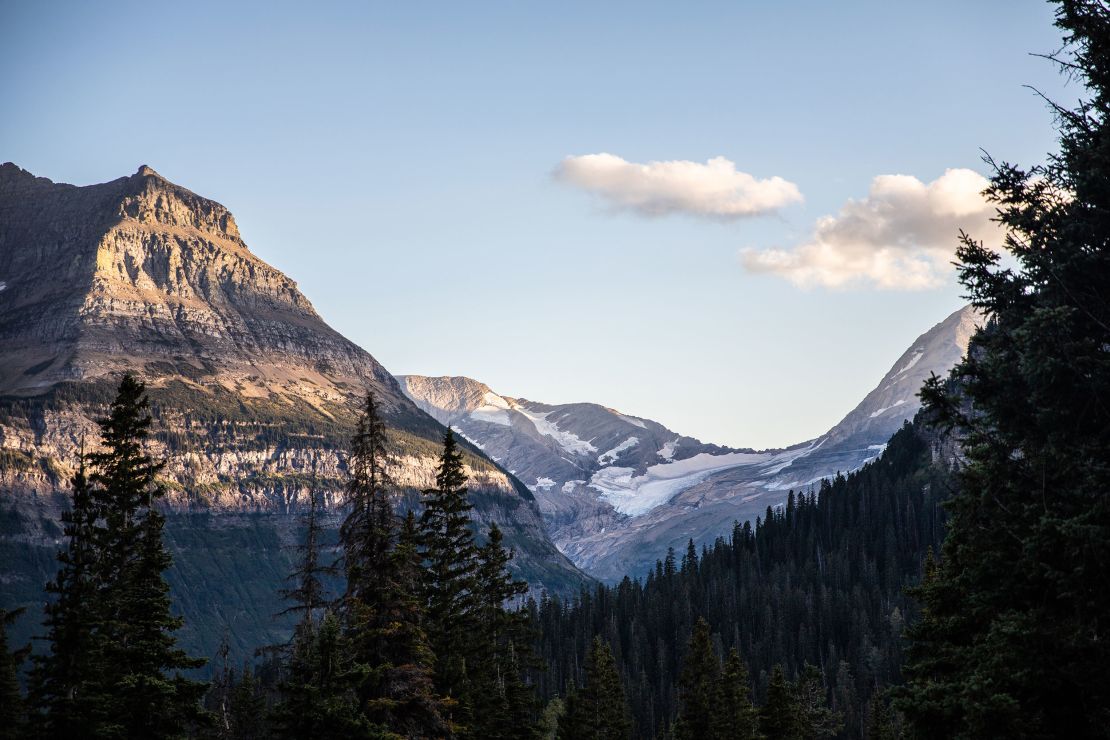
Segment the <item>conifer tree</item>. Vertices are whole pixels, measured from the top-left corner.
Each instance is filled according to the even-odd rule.
[[[768,684],[766,701],[760,712],[760,732],[769,740],[795,740],[801,737],[801,729],[799,721],[799,710],[792,687],[786,678],[782,666],[775,664]]]
[[[434,690],[432,674],[434,660],[423,625],[423,607],[416,597],[413,567],[415,557],[411,518],[407,521],[403,537],[399,540],[396,518],[389,498],[392,486],[387,469],[389,462],[386,431],[373,395],[369,394],[353,440],[348,465],[349,478],[347,488],[350,512],[341,529],[347,578],[344,608],[347,635],[360,676],[357,691],[363,713],[370,724],[407,737],[431,737],[447,733],[443,702]]]
[[[420,522],[428,632],[436,659],[436,686],[442,693],[460,703],[455,716],[465,724],[465,713],[470,691],[467,662],[473,655],[472,631],[475,627],[478,558],[470,523],[471,506],[467,498],[466,479],[461,456],[452,431],[447,429],[436,478],[436,487],[423,491],[423,510]]]
[[[359,675],[353,663],[350,646],[345,637],[340,620],[334,612],[327,610],[317,624],[313,623],[310,628],[297,633],[293,643],[286,680],[281,683],[282,702],[274,709],[273,720],[276,736],[293,740],[332,737],[341,738],[388,737],[383,728],[372,726],[360,710],[359,699],[354,689]]]
[[[751,699],[751,687],[748,671],[737,650],[733,649],[726,660],[719,685],[716,707],[713,717],[711,737],[721,740],[755,740],[759,739],[759,714]]]
[[[207,686],[187,678],[180,672],[204,665],[177,647],[173,634],[184,622],[171,614],[169,587],[162,574],[173,562],[162,541],[165,519],[155,504],[165,492],[156,477],[162,467],[143,450],[152,423],[144,385],[128,374],[123,377],[107,418],[100,421],[102,451],[86,455],[92,474],[87,481],[76,480],[69,546],[55,588],[60,597],[46,617],[52,643],[50,657],[41,666],[35,694],[42,695],[47,727],[70,721],[83,734],[130,738],[156,738],[177,736],[206,719],[199,702]],[[68,652],[79,645],[87,651],[82,655]],[[78,617],[86,622],[81,628],[73,627]]]
[[[470,735],[477,738],[525,738],[534,734],[538,707],[534,689],[523,682],[521,675],[531,657],[528,612],[511,608],[510,602],[527,592],[528,584],[514,579],[507,568],[513,554],[503,546],[503,534],[494,522],[490,528],[488,541],[479,549],[476,578],[475,621],[475,640],[482,645],[476,653],[471,672],[472,698]]]
[[[292,603],[281,614],[299,614],[290,643],[277,648],[277,652],[284,655],[278,687],[279,701],[272,714],[275,733],[282,738],[309,738],[324,728],[342,727],[352,729],[360,726],[357,719],[357,701],[353,689],[354,674],[342,661],[349,660],[347,646],[340,635],[328,640],[322,639],[321,626],[325,620],[336,623],[322,578],[335,568],[320,563],[321,529],[318,510],[318,493],[314,483],[309,489],[309,505],[304,518],[304,540],[296,547],[300,557],[289,578],[295,585],[281,594]],[[227,694],[226,701],[230,705],[231,681],[225,681]],[[332,653],[323,652],[324,648],[332,649]]]
[[[910,634],[916,645],[905,668],[909,684],[897,703],[917,733],[955,737],[1092,737],[1105,735],[1110,703],[1110,638],[1110,591],[1105,584],[1105,568],[1110,559],[1110,404],[1110,301],[1110,10],[1100,0],[1057,0],[1056,24],[1064,33],[1064,49],[1050,57],[1079,82],[1086,99],[1074,110],[1055,105],[1061,148],[1045,165],[1026,169],[1004,163],[996,166],[986,197],[997,205],[1007,249],[1017,266],[1003,267],[1000,254],[965,234],[958,252],[960,278],[973,304],[988,314],[988,324],[976,335],[950,383],[934,380],[921,393],[928,410],[956,435],[964,458],[956,491],[949,502],[950,524],[935,574],[921,594],[926,615]]]
[[[98,516],[93,504],[86,471],[83,445],[78,469],[71,486],[71,508],[61,515],[66,546],[56,554],[60,567],[56,577],[46,585],[46,591],[54,597],[44,607],[47,649],[44,654],[35,656],[30,682],[30,700],[36,710],[32,718],[37,734],[47,736],[73,736],[91,725],[92,717],[91,695],[94,690],[93,677],[92,631],[95,625],[92,608],[96,602],[94,533]]]
[[[626,740],[632,730],[622,682],[610,649],[599,637],[595,637],[587,657],[585,682],[582,687],[569,691],[565,704],[565,712],[559,723],[559,740]]]
[[[228,704],[228,732],[226,736],[231,740],[262,740],[269,737],[266,713],[266,703],[252,669],[245,663],[239,677],[232,682]]]
[[[674,732],[675,740],[710,740],[713,736],[715,713],[723,709],[717,703],[719,687],[720,664],[711,644],[709,625],[704,618],[699,618],[695,625],[689,642],[684,665],[678,686],[681,705]]]
[[[818,739],[835,736],[843,727],[842,716],[828,707],[824,682],[821,670],[811,664],[806,664],[796,683],[794,691],[798,715],[799,730],[802,737]]]
[[[184,619],[172,616],[168,585],[163,575],[173,561],[162,540],[165,519],[154,503],[164,495],[164,487],[156,478],[164,463],[156,463],[143,449],[152,422],[144,384],[125,374],[107,418],[100,421],[103,451],[90,454],[92,497],[104,524],[93,531],[97,554],[96,659],[99,663],[97,680],[104,702],[107,731],[131,738],[175,737],[203,717],[198,704],[206,688],[205,684],[185,678],[179,671],[200,667],[206,661],[190,657],[178,647],[172,633],[182,626]]]
[[[27,721],[27,707],[19,684],[19,670],[26,657],[27,650],[23,649],[11,650],[8,645],[7,628],[25,611],[20,608],[13,610],[0,609],[0,739],[5,740],[22,737],[26,729]]]

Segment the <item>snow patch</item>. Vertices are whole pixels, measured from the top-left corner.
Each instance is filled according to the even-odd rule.
[[[702,453],[683,460],[654,465],[648,468],[643,475],[636,476],[634,468],[614,466],[600,469],[592,476],[589,485],[600,493],[602,497],[618,511],[631,516],[640,516],[669,501],[676,495],[700,482],[713,473],[732,468],[770,462],[776,457],[773,453],[738,453],[716,455]]]
[[[7,285],[5,281],[0,281],[0,292],[1,292],[7,288]]]
[[[618,417],[627,423],[628,423],[643,429],[647,429],[646,424],[641,420],[637,418],[617,413]]]
[[[545,490],[549,489],[554,486],[555,482],[553,479],[545,477],[538,477],[534,487],[538,490]]]
[[[906,400],[899,400],[891,406],[881,408],[873,412],[869,416],[869,418],[873,418],[877,417],[887,411],[896,407],[904,404]]]
[[[587,481],[583,480],[572,480],[564,483],[561,489],[563,493],[572,493],[575,488],[579,485],[585,485]]]
[[[924,355],[924,349],[914,349],[915,354],[907,364],[894,375],[897,376],[906,372],[915,366],[921,359]]]
[[[669,461],[672,460],[679,442],[680,437],[676,437],[675,439],[669,442],[665,443],[661,449],[656,454],[661,458]]]
[[[483,445],[476,440],[468,436],[464,433],[456,426],[451,426],[452,431],[474,446],[481,450],[485,449]]]
[[[505,399],[491,392],[486,392],[483,397],[483,404],[470,412],[470,418],[479,421],[483,421],[509,427],[511,423],[509,413],[511,407]]]
[[[565,450],[573,454],[584,455],[592,454],[597,452],[597,448],[587,441],[582,440],[572,433],[561,430],[555,423],[550,422],[546,419],[553,411],[540,414],[531,411],[522,406],[516,406],[514,409],[530,420],[541,435],[551,437]]]
[[[604,466],[612,463],[625,451],[639,444],[639,440],[636,436],[632,436],[627,439],[612,449],[598,456],[597,460],[600,465]]]

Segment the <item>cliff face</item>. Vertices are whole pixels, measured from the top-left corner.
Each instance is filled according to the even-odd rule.
[[[0,606],[41,602],[41,586],[54,570],[52,556],[60,531],[56,524],[82,443],[91,447],[99,437],[96,425],[125,370],[147,382],[156,424],[150,451],[165,459],[170,543],[193,543],[179,552],[175,572],[190,571],[228,536],[258,551],[254,568],[234,568],[222,575],[234,582],[262,581],[275,595],[288,558],[278,543],[295,540],[296,513],[312,482],[320,488],[339,517],[345,446],[365,392],[373,391],[382,406],[397,457],[395,477],[405,488],[399,504],[413,505],[418,490],[432,484],[444,427],[415,406],[402,392],[391,374],[367,352],[342,337],[321,319],[293,281],[249,252],[228,209],[168,181],[146,166],[131,176],[88,187],[57,184],[8,164],[0,165],[0,518]],[[465,455],[479,530],[496,520],[517,554],[515,568],[537,588],[574,590],[587,580],[547,539],[533,498],[526,488],[472,446]],[[194,615],[218,641],[234,604],[206,602],[198,585],[178,577],[174,588],[191,590]],[[242,648],[272,626],[240,619]]]

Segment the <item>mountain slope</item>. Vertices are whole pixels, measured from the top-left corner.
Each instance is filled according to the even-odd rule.
[[[733,521],[752,519],[785,500],[788,490],[807,488],[823,478],[858,469],[881,452],[888,438],[921,407],[915,393],[931,372],[943,375],[960,359],[980,318],[971,307],[964,307],[919,337],[888,371],[878,385],[844,419],[819,438],[778,450],[739,450],[704,444],[673,432],[655,422],[625,415],[595,404],[548,405],[499,395],[483,384],[467,378],[399,376],[402,390],[441,422],[452,425],[525,481],[535,494],[554,542],[578,565],[597,577],[611,581],[646,570],[671,547],[682,549],[689,538],[700,544],[730,531]]]
[[[146,166],[131,176],[87,187],[57,184],[8,164],[0,166],[0,494],[0,605],[40,602],[42,584],[52,573],[57,521],[80,445],[98,439],[94,420],[102,415],[122,372],[131,370],[147,381],[156,420],[152,452],[165,457],[170,517],[167,539],[180,545],[176,570],[229,580],[210,592],[258,591],[247,607],[257,611],[247,619],[229,618],[235,600],[181,592],[191,586],[183,577],[174,582],[191,624],[207,631],[202,650],[210,650],[232,620],[244,630],[231,636],[244,650],[259,646],[277,605],[260,594],[275,595],[288,562],[281,546],[296,539],[295,514],[311,483],[323,489],[333,509],[340,504],[345,448],[361,398],[371,389],[382,404],[398,461],[394,476],[406,489],[400,504],[414,505],[418,489],[432,484],[444,427],[417,408],[401,391],[393,376],[370,355],[328,327],[290,279],[249,252],[228,209],[168,181]],[[479,530],[496,520],[517,554],[516,571],[536,587],[571,591],[588,581],[549,541],[530,491],[473,447],[465,455]],[[213,549],[230,554],[226,542],[239,540],[255,557],[239,552],[225,570],[205,560]]]

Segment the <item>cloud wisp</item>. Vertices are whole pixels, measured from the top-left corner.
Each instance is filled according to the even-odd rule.
[[[929,184],[907,175],[883,175],[874,178],[866,198],[846,202],[837,215],[820,218],[810,239],[791,248],[745,249],[739,254],[743,265],[750,272],[776,274],[801,287],[821,286],[830,288],[871,287],[887,290],[923,290],[942,286],[952,273],[958,234],[961,229],[995,247],[1001,245],[1001,229],[991,221],[996,209],[981,195],[989,182],[973,170],[958,168],[949,170]]]
[[[780,177],[761,179],[737,170],[733,162],[723,157],[716,157],[702,163],[685,160],[653,161],[643,164],[629,162],[618,156],[606,153],[566,157],[554,171],[554,177],[558,180],[595,194],[616,210],[631,212],[642,216],[657,217],[678,213],[719,220],[731,220],[768,214],[803,199],[797,185]]]

